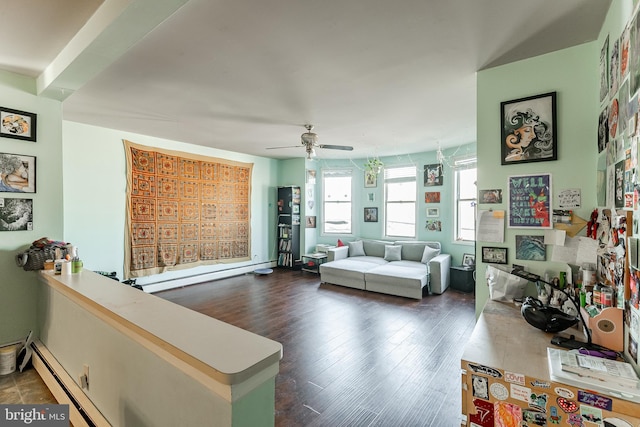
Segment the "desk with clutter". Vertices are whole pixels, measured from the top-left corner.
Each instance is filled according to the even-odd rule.
[[[488,266],[487,276],[491,297],[484,307],[462,357],[462,425],[473,427],[570,425],[576,427],[601,426],[640,426],[640,386],[637,343],[640,332],[640,317],[638,307],[640,275],[639,266],[640,243],[639,239],[627,238],[626,230],[633,222],[632,212],[608,211],[596,213],[598,221],[590,220],[585,239],[593,239],[596,243],[596,263],[569,267],[565,273],[541,276],[512,267]],[[535,283],[536,295],[524,295],[527,283]],[[497,285],[499,275],[504,279]],[[497,289],[491,289],[492,280]]]

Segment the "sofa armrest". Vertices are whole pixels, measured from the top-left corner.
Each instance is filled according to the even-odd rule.
[[[449,287],[450,281],[450,276],[451,254],[440,254],[429,261],[430,283],[430,289],[432,293],[441,294]]]
[[[327,251],[327,261],[332,261],[342,259],[344,259],[348,257],[348,246],[342,246],[340,247],[332,248]]]

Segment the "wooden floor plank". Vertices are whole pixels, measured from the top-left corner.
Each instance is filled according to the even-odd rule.
[[[475,324],[474,295],[449,289],[443,295],[427,295],[420,301],[320,283],[318,275],[277,269],[271,275],[249,274],[156,293],[160,297],[282,343],[284,352],[276,382],[276,425],[280,427],[301,426],[458,426],[460,413],[460,359],[464,345]]]

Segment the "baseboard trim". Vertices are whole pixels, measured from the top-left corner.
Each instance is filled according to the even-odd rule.
[[[75,427],[107,427],[111,425],[64,369],[44,345],[41,341],[36,340],[30,345],[33,351],[32,358],[33,366],[58,402],[59,404],[69,404],[69,411],[70,423]]]
[[[143,290],[148,293],[152,293],[181,287],[209,281],[231,277],[249,273],[253,273],[256,269],[263,268],[271,268],[277,266],[274,261],[267,262],[223,270],[180,278],[146,284],[142,284]]]

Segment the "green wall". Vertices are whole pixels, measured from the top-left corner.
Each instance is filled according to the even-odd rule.
[[[367,159],[342,160],[317,159],[307,163],[307,168],[317,170],[316,184],[314,188],[315,202],[315,213],[317,217],[316,242],[304,247],[311,252],[317,243],[336,244],[337,240],[350,241],[358,238],[381,239],[384,232],[384,196],[383,173],[379,174],[376,188],[364,188],[364,165]],[[417,233],[416,240],[440,241],[444,252],[451,254],[453,265],[461,264],[463,253],[474,253],[474,244],[453,242],[453,210],[455,192],[452,165],[455,158],[476,154],[476,143],[470,143],[458,147],[441,150],[444,157],[443,172],[443,186],[424,187],[423,171],[425,165],[438,163],[438,152],[434,151],[380,158],[387,167],[415,165],[418,170],[417,187]],[[322,211],[321,204],[322,192],[321,183],[322,169],[347,168],[353,170],[353,188],[352,199],[354,215],[354,225],[351,235],[322,235],[321,230]],[[432,207],[439,207],[440,218],[430,218],[442,220],[442,231],[438,232],[425,230],[426,211],[425,194],[428,190],[441,192],[441,203],[428,205]],[[363,219],[365,207],[378,207],[379,221],[365,223]],[[369,200],[369,193],[373,193],[373,201]]]
[[[588,219],[590,213],[596,206],[596,187],[595,170],[596,166],[599,81],[598,67],[599,59],[599,45],[595,42],[510,64],[478,72],[477,105],[478,189],[503,189],[503,205],[479,205],[479,209],[507,209],[507,180],[510,175],[552,173],[552,190],[555,196],[560,189],[581,188],[582,206],[574,211],[578,216]],[[557,91],[557,121],[558,161],[551,161],[501,166],[500,102],[544,93]],[[558,272],[566,270],[567,265],[553,262],[525,261],[515,259],[515,235],[542,235],[544,231],[506,228],[505,242],[501,244],[478,241],[476,257],[477,264],[476,303],[477,314],[481,311],[488,297],[488,289],[485,278],[486,266],[481,263],[481,246],[508,247],[508,265],[514,263],[525,265],[529,271],[539,274],[551,269],[557,277]],[[551,257],[553,248],[547,245],[547,260]]]
[[[33,200],[33,230],[25,231],[0,232],[0,345],[24,339],[30,330],[36,329],[37,276],[35,272],[26,272],[16,266],[14,258],[17,253],[28,248],[32,242],[42,237],[63,240],[63,212],[62,157],[61,106],[59,102],[35,96],[35,81],[9,73],[0,72],[0,90],[1,106],[37,114],[37,139],[36,143],[7,138],[0,138],[0,152],[36,156],[36,193],[0,193],[0,198],[25,198]]]

